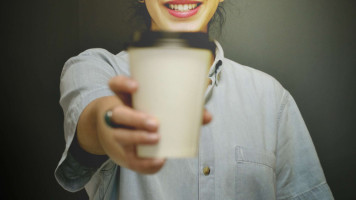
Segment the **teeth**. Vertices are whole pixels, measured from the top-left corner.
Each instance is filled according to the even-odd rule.
[[[194,9],[197,7],[197,4],[169,4],[168,6],[170,9],[183,12]]]
[[[181,11],[185,11],[183,9],[183,5],[179,4],[181,5],[178,5],[178,10]]]

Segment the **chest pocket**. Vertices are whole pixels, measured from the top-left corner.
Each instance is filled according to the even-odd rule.
[[[236,199],[246,200],[245,199],[253,200],[257,199],[272,200],[276,198],[275,189],[275,165],[276,159],[274,153],[267,151],[258,150],[239,146],[236,146],[235,149],[236,171],[235,170]]]

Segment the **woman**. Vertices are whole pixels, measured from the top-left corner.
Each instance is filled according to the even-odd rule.
[[[222,47],[216,42],[215,59],[210,69],[209,77],[211,82],[207,89],[211,91],[206,98],[206,107],[212,114],[205,112],[198,157],[194,159],[167,160],[137,158],[134,147],[138,144],[156,144],[159,140],[158,128],[160,123],[153,117],[130,108],[130,96],[138,89],[139,84],[129,77],[128,54],[124,51],[114,55],[102,49],[94,49],[86,51],[68,61],[64,66],[61,78],[61,103],[65,116],[65,133],[67,146],[55,173],[58,182],[68,191],[77,191],[85,187],[90,199],[310,199],[333,199],[325,178],[312,142],[295,102],[288,92],[272,77],[264,73],[236,63],[224,57]],[[207,32],[210,22],[222,0],[202,0],[198,1],[176,0],[147,0],[139,2],[145,4],[149,15],[149,26],[152,31],[168,31]],[[105,123],[104,117],[109,115],[112,122],[119,124],[120,128],[114,128]]]

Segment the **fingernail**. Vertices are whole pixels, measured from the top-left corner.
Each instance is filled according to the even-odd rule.
[[[148,140],[158,140],[160,136],[158,134],[150,133],[151,134],[147,134],[147,136],[146,136]]]
[[[145,125],[147,128],[152,129],[156,128],[158,124],[157,124],[156,120],[150,118],[145,121]]]
[[[132,89],[137,87],[137,83],[135,81],[130,80],[126,81],[127,88],[128,87]]]
[[[158,165],[162,164],[164,161],[164,159],[155,159],[153,162],[153,164]]]

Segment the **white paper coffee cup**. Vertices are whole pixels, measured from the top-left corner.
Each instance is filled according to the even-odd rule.
[[[157,118],[160,124],[158,132],[161,136],[159,143],[155,145],[141,145],[137,146],[137,153],[139,157],[171,158],[188,157],[193,157],[197,155],[199,143],[200,128],[202,124],[202,119],[204,103],[204,96],[208,79],[208,73],[212,60],[211,44],[206,36],[201,33],[194,35],[194,33],[174,33],[163,33],[169,35],[160,35],[161,33],[150,33],[157,37],[145,39],[149,40],[166,40],[152,43],[146,41],[143,45],[136,44],[128,48],[131,75],[139,84],[139,89],[133,96],[133,107],[137,110],[147,113]],[[207,44],[193,44],[183,40],[194,40],[194,36]],[[184,34],[190,34],[188,39],[184,38]],[[168,41],[167,37],[173,39],[172,41]],[[204,36],[205,41],[200,38]]]

